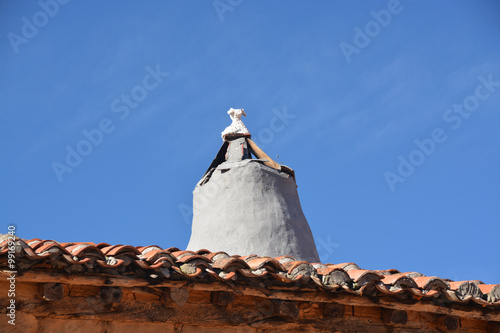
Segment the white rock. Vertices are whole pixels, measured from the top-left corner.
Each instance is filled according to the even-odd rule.
[[[229,108],[231,109],[226,112],[229,114],[232,121],[231,125],[227,127],[226,128],[221,134],[221,135],[224,141],[224,136],[230,134],[249,134],[248,130],[241,119],[242,115],[246,116],[244,109],[237,109]]]

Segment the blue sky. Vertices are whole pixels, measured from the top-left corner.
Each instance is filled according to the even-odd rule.
[[[302,207],[312,229],[323,262],[354,262],[366,269],[398,269],[458,280],[479,279],[486,283],[500,283],[500,130],[500,81],[499,4],[494,1],[264,1],[84,1],[1,1],[0,5],[0,99],[0,150],[2,157],[0,218],[5,231],[13,223],[20,237],[76,241],[186,248],[189,238],[192,191],[221,146],[220,132],[231,123],[226,111],[231,107],[246,109],[245,123],[256,141],[270,156],[295,169]]]

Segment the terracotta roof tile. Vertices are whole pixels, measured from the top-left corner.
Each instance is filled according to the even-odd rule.
[[[393,291],[409,288],[418,288],[417,284],[414,279],[407,275],[403,273],[395,273],[397,274],[388,275],[384,275],[381,281],[384,285],[389,286],[390,290]]]
[[[271,271],[280,270],[282,271],[285,270],[284,268],[279,261],[273,258],[267,257],[259,257],[255,256],[257,257],[251,257],[247,262],[251,269],[256,270],[258,270],[264,268]]]
[[[95,256],[100,258],[104,258],[105,254],[98,248],[95,245],[91,244],[74,244],[70,245],[65,248],[71,255],[78,257],[83,256]]]
[[[113,276],[126,274],[139,279],[149,276],[159,279],[168,279],[205,282],[217,281],[226,282],[230,280],[232,284],[273,286],[314,289],[325,292],[364,294],[368,293],[371,297],[378,296],[410,297],[418,301],[438,299],[444,303],[466,303],[483,307],[500,307],[500,284],[485,284],[480,281],[453,281],[433,276],[426,276],[417,272],[408,272],[402,273],[395,269],[383,270],[366,270],[353,263],[327,264],[298,261],[288,255],[274,258],[253,255],[241,256],[220,252],[212,253],[205,249],[197,251],[182,251],[174,247],[164,249],[156,245],[145,246],[111,245],[106,243],[78,242],[59,243],[52,240],[33,239],[16,241],[17,271],[22,272],[28,270],[48,270],[52,272],[58,269],[67,274],[91,275],[97,273]],[[0,268],[7,269],[8,241],[3,241],[0,245]]]
[[[275,259],[277,260],[282,264],[289,262],[296,261],[294,257],[287,255],[283,255],[285,256],[276,257]]]
[[[188,255],[190,254],[186,255],[182,255],[178,257],[177,258],[176,263],[188,263],[196,261],[212,262],[210,259],[205,256],[196,254]]]
[[[475,298],[480,298],[482,297],[482,293],[480,289],[478,287],[477,283],[472,281],[458,281],[456,282],[451,282],[449,283],[450,287],[450,290],[453,290],[458,297],[463,300],[464,299],[470,296],[474,297]]]
[[[352,280],[356,283],[358,283],[362,285],[372,282],[379,281],[383,276],[375,271],[371,270],[356,269],[352,269],[347,271],[347,272]]]
[[[143,255],[144,255],[149,252],[155,250],[164,250],[159,246],[155,245],[152,245],[148,246],[137,246],[136,249]],[[170,251],[166,250],[164,251],[168,252]],[[109,245],[110,244],[106,245],[109,246]]]
[[[250,254],[252,255],[240,256],[236,255],[232,255],[232,257],[238,257],[243,260],[247,262],[250,260],[255,259],[253,258],[258,258],[260,257],[254,254]]]
[[[374,271],[382,275],[391,275],[401,273],[401,272],[395,269],[389,269],[387,270],[378,270]]]
[[[245,261],[238,258],[234,258],[227,256],[229,257],[219,257],[219,259],[213,260],[212,268],[216,268],[225,271],[227,270],[230,271],[243,268],[246,269],[250,268],[248,264]]]
[[[354,263],[343,263],[339,264],[326,264],[327,266],[331,266],[337,268],[337,267],[340,268],[344,269],[345,271],[354,270],[359,270],[360,268],[359,266]]]
[[[221,258],[229,258],[232,256],[229,256],[226,252],[218,251],[220,252],[208,253],[204,255],[211,260],[217,260]]]
[[[292,279],[290,280],[306,279],[306,280],[313,276],[317,275],[316,270],[309,262],[303,261],[290,261],[284,263],[283,266],[287,272],[287,278]]]
[[[419,288],[425,290],[425,291],[436,290],[445,290],[449,289],[449,284],[441,278],[434,276],[429,277],[425,276],[421,276],[423,277],[418,277],[414,278],[414,280]]]
[[[102,248],[101,251],[106,255],[113,256],[120,255],[124,255],[122,254],[133,256],[142,254],[139,250],[132,246],[126,245],[128,246],[120,245],[115,245],[113,246],[107,246]]]
[[[500,284],[489,284],[487,285],[483,284],[479,284],[478,286],[482,293],[487,296],[486,301],[491,302],[500,303]]]
[[[191,251],[175,251],[170,253],[178,260],[182,258],[182,257],[194,255],[199,255],[195,252]]]
[[[317,269],[317,274],[322,277],[321,283],[326,286],[332,286],[336,285],[344,287],[348,287],[352,285],[352,280],[347,272],[341,268],[325,267],[327,268],[321,268]]]
[[[407,272],[403,273],[400,274],[402,274],[408,277],[409,277],[413,278],[420,277],[424,276],[424,274],[417,272]]]

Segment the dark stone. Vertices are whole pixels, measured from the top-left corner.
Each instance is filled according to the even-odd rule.
[[[188,289],[184,288],[170,288],[168,294],[168,298],[172,301],[177,305],[179,306],[183,306],[187,301],[189,297],[189,293]]]
[[[500,333],[500,322],[488,322],[486,330],[487,333]]]
[[[383,321],[383,322],[393,324],[406,324],[408,320],[407,312],[402,310],[385,309],[381,309],[381,317]]]
[[[56,301],[62,299],[64,295],[64,287],[62,284],[58,283],[46,283],[41,286],[42,290],[41,290],[43,298],[48,301]]]
[[[218,305],[226,305],[231,304],[234,300],[234,294],[230,293],[231,292],[219,291],[215,291],[211,293],[211,303]]]
[[[459,324],[457,317],[447,316],[444,319],[444,323],[445,327],[449,330],[455,330],[458,328]]]
[[[322,314],[325,319],[328,318],[341,318],[344,316],[345,310],[345,306],[341,304],[331,303],[324,303],[320,305],[320,309]]]
[[[274,311],[275,315],[296,319],[299,315],[299,310],[297,306],[296,302],[290,301],[279,301],[273,300]]]
[[[99,295],[102,300],[107,304],[112,303],[118,303],[121,301],[123,294],[121,288],[115,287],[102,287],[100,290]]]
[[[269,317],[273,315],[274,311],[274,306],[273,302],[267,299],[255,299],[255,304],[259,313],[261,313],[263,317]]]

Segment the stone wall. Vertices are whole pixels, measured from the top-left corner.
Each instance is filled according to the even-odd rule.
[[[388,308],[364,296],[352,295],[334,295],[324,298],[317,292],[302,292],[292,289],[276,291],[263,288],[243,287],[233,288],[225,284],[208,284],[171,281],[168,287],[164,285],[134,286],[134,281],[107,280],[111,285],[101,287],[101,280],[74,278],[62,279],[64,283],[48,282],[49,277],[39,276],[30,277],[31,282],[25,282],[19,275],[16,290],[16,326],[7,324],[6,308],[9,301],[4,292],[0,295],[1,320],[0,332],[72,332],[120,333],[153,332],[291,332],[297,331],[318,332],[474,332],[500,332],[498,321],[481,320],[481,312],[474,318],[455,315],[468,313],[455,309],[444,309],[443,313],[433,313],[429,308],[409,305],[407,311],[404,304],[395,304],[394,308]],[[0,290],[4,291],[8,289],[7,281],[3,278],[0,282]],[[56,282],[58,277],[51,277]]]

